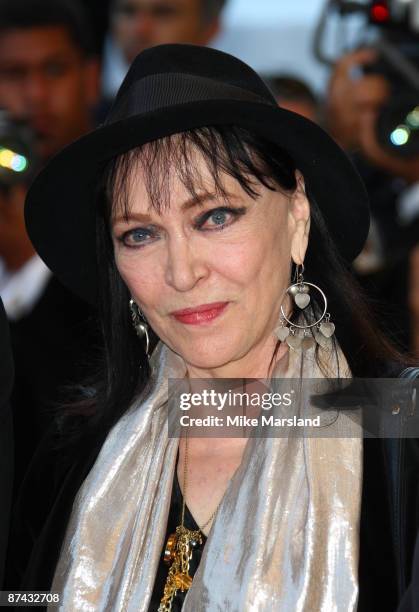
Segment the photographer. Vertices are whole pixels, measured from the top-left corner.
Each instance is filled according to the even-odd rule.
[[[398,157],[387,152],[378,142],[376,134],[376,126],[377,116],[381,108],[388,99],[390,92],[390,86],[385,77],[378,74],[362,74],[362,68],[371,64],[378,59],[378,52],[368,47],[346,54],[337,62],[330,80],[327,101],[327,114],[329,130],[342,147],[349,151],[360,153],[366,161],[392,176],[404,179],[407,185],[419,181],[419,155],[410,159]]]
[[[335,64],[329,84],[326,103],[326,113],[328,128],[333,137],[351,154],[368,188],[372,212],[372,223],[369,239],[363,252],[354,263],[354,268],[372,300],[376,300],[377,308],[386,309],[383,314],[394,337],[404,347],[419,352],[418,330],[417,284],[414,280],[415,266],[414,254],[419,234],[419,153],[401,154],[396,145],[392,148],[383,144],[386,135],[378,134],[383,128],[380,115],[393,104],[396,93],[402,96],[407,85],[403,83],[403,77],[397,75],[397,66],[388,67],[378,48],[365,47],[344,54]],[[406,39],[412,40],[412,34],[406,32]],[[398,34],[397,40],[403,40],[403,35]],[[417,96],[419,104],[419,90]]]

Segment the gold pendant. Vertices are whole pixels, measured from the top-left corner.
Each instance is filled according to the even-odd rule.
[[[168,539],[165,549],[164,558],[165,562],[171,563],[158,612],[171,612],[173,599],[179,589],[182,593],[189,589],[192,583],[192,578],[189,574],[189,562],[192,557],[192,550],[198,545],[202,544],[202,533],[198,530],[192,531],[181,525],[176,528],[176,534],[171,534]]]
[[[176,588],[181,590],[183,592],[189,589],[192,583],[192,578],[189,574],[181,573],[177,573],[174,577],[174,581]]]
[[[166,564],[170,565],[174,559],[175,557],[176,551],[177,535],[178,534],[174,533],[169,536],[169,537],[166,544],[164,553],[164,557],[163,559]]]

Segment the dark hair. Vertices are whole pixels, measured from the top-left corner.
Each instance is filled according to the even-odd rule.
[[[52,26],[63,27],[67,32],[72,42],[83,55],[90,55],[93,51],[92,39],[86,15],[82,4],[77,0],[0,0],[0,34],[15,29],[27,29]]]
[[[99,303],[105,347],[103,364],[96,383],[92,383],[82,400],[73,404],[68,412],[89,415],[89,423],[93,430],[106,433],[128,408],[134,397],[144,391],[150,378],[149,364],[142,345],[133,328],[128,306],[130,295],[116,268],[109,225],[112,206],[117,205],[127,212],[129,207],[128,189],[139,163],[142,170],[151,205],[158,209],[171,203],[168,167],[174,168],[178,177],[192,196],[200,186],[201,177],[191,155],[191,148],[199,152],[206,162],[216,190],[223,197],[228,197],[223,188],[222,175],[226,173],[236,179],[248,195],[258,198],[258,184],[273,190],[292,190],[296,188],[295,165],[289,154],[277,145],[236,126],[225,126],[196,129],[149,143],[111,160],[103,166],[98,186],[97,219],[97,241],[98,273],[100,290]],[[354,376],[359,377],[382,376],[383,368],[388,362],[405,364],[404,358],[382,332],[372,314],[366,298],[339,253],[329,233],[319,205],[310,193],[310,186],[306,185],[311,207],[311,224],[309,245],[305,262],[305,279],[321,287],[327,296],[331,315],[336,327],[336,336]],[[312,305],[304,310],[308,318],[319,312],[320,306],[313,298]]]
[[[306,82],[294,76],[286,74],[283,74],[268,78],[267,83],[275,97],[279,97],[285,100],[293,100],[301,102],[307,102],[316,106],[318,103],[316,96]]]
[[[226,3],[226,0],[201,0],[202,4],[202,16],[204,22],[209,23],[214,20],[218,18],[220,14]]]

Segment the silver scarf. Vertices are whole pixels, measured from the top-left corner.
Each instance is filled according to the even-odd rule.
[[[336,436],[344,426],[346,436],[352,432],[354,437],[330,437],[249,438],[239,467],[229,484],[208,537],[199,566],[183,606],[185,612],[217,611],[246,612],[304,612],[356,611],[358,594],[359,525],[362,478],[362,442],[358,423],[342,409],[334,424]],[[186,371],[183,360],[163,344],[154,352],[152,384],[145,398],[136,401],[110,432],[91,471],[77,494],[51,589],[61,593],[60,611],[108,611],[147,612],[165,539],[179,439],[168,438],[167,421],[168,378],[183,378]],[[274,376],[324,378],[311,349],[305,353],[302,373],[299,355],[291,350],[280,361]],[[340,348],[338,356],[341,377],[350,377],[350,372]],[[330,376],[336,376],[336,368],[332,367]]]

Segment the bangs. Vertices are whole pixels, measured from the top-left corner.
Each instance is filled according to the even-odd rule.
[[[259,196],[258,186],[262,185],[273,191],[288,191],[296,189],[295,164],[287,152],[275,144],[256,138],[245,129],[232,126],[221,126],[196,129],[165,137],[135,148],[111,160],[104,169],[106,214],[108,220],[117,212],[128,218],[130,210],[130,194],[137,181],[143,181],[149,201],[149,207],[159,214],[170,206],[173,181],[178,179],[193,200],[200,194],[210,191],[223,200],[229,200],[224,184],[225,175],[232,177],[238,182],[246,194],[255,199]],[[203,174],[200,162],[203,158],[207,172]]]

